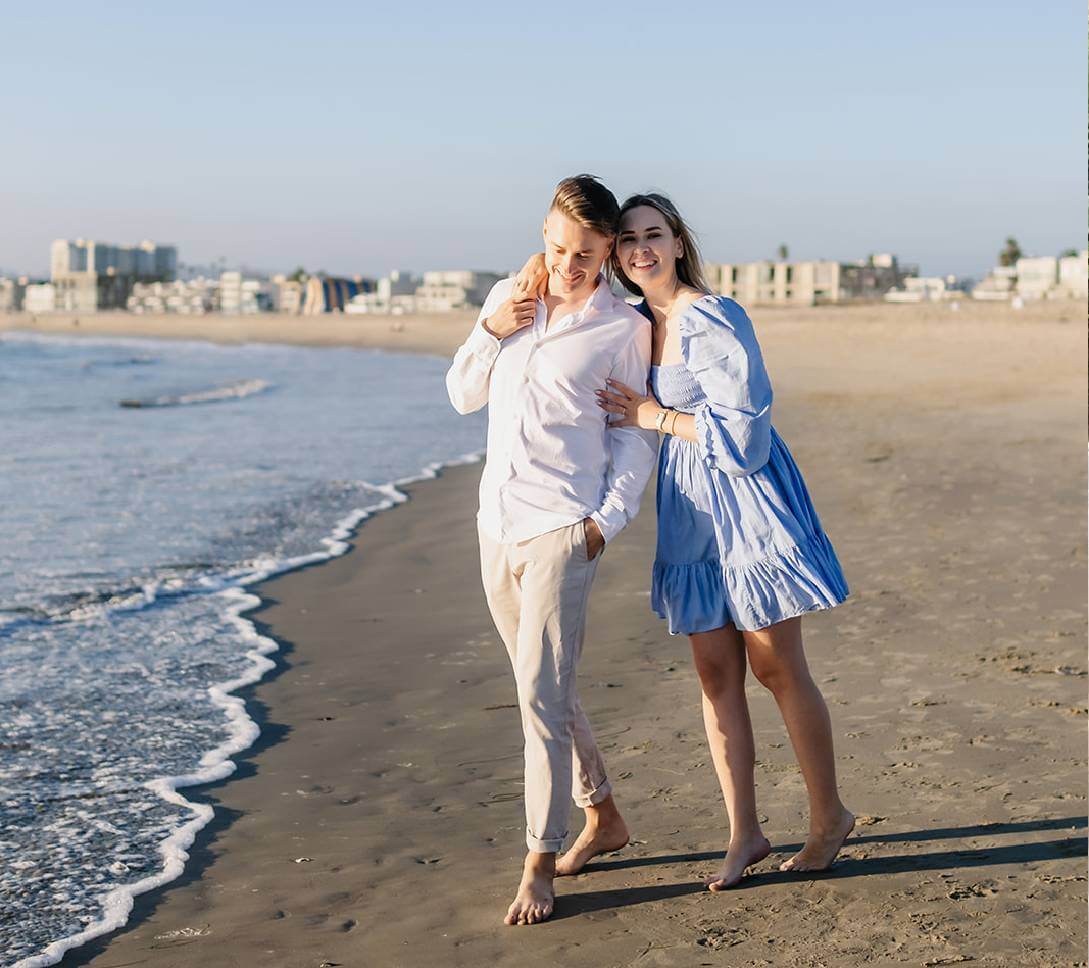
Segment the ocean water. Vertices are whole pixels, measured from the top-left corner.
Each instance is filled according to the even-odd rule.
[[[245,586],[279,571],[344,552],[344,540],[365,516],[405,499],[396,485],[480,453],[485,440],[484,416],[458,417],[445,399],[445,359],[360,350],[111,339],[64,339],[12,334],[0,336],[0,967],[54,965],[67,949],[125,923],[133,895],[179,876],[194,834],[211,818],[210,807],[185,799],[185,786],[220,778],[234,770],[230,757],[250,745],[259,731],[232,690],[263,676],[277,647],[240,614],[259,601]]]

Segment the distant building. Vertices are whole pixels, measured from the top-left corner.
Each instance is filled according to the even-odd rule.
[[[887,292],[900,285],[905,278],[918,275],[918,266],[901,266],[894,254],[877,254],[864,261],[853,263],[840,263],[840,301],[881,299]]]
[[[55,312],[56,305],[55,290],[53,283],[41,283],[39,284],[30,284],[25,287],[24,308],[27,313],[36,314]]]
[[[859,263],[845,263],[829,260],[789,262],[762,261],[740,264],[725,264],[707,267],[711,282],[719,292],[745,305],[763,304],[808,306],[857,300],[873,300],[882,298],[886,292],[898,286],[910,270],[900,267],[894,255],[878,255]]]
[[[394,270],[388,275],[377,281],[376,296],[390,304],[394,296],[414,295],[419,284],[419,280],[408,271],[404,270]]]
[[[1089,250],[1082,250],[1079,254],[1061,257],[1059,261],[1059,269],[1058,288],[1061,295],[1066,298],[1089,299]]]
[[[176,276],[177,254],[174,246],[161,246],[147,240],[128,247],[88,240],[55,240],[51,247],[51,279],[54,289],[55,310],[87,313],[102,309],[123,308],[136,282],[172,281]]]
[[[420,281],[407,270],[395,270],[388,275],[379,279],[374,291],[360,293],[354,296],[345,307],[345,312],[362,314],[375,313],[415,313],[415,294]]]
[[[425,272],[422,284],[415,290],[415,311],[421,313],[437,313],[481,307],[489,291],[504,276],[496,273],[465,270]]]
[[[169,314],[200,315],[215,311],[218,304],[218,285],[215,280],[197,277],[183,281],[140,283],[135,283],[126,302],[128,311],[138,314]]]
[[[987,276],[970,291],[973,299],[981,301],[1004,301],[1009,300],[1014,292],[1017,274],[1014,266],[998,266],[993,268]]]
[[[0,313],[8,313],[22,311],[27,281],[24,276],[22,279],[0,278]]]
[[[1058,277],[1058,259],[1054,257],[1025,257],[1017,260],[1015,268],[1016,274],[1016,290],[1018,295],[1027,300],[1047,299],[1052,290],[1056,288]]]
[[[218,310],[225,315],[251,315],[272,310],[274,302],[273,284],[265,280],[256,278],[245,278],[240,271],[227,271],[220,274],[218,293]]]
[[[357,276],[352,278],[310,276],[303,285],[299,312],[303,315],[316,315],[328,312],[343,312],[357,294],[374,291],[375,286],[374,281]]]
[[[884,295],[884,301],[892,303],[919,303],[933,301],[940,301],[956,297],[959,293],[955,288],[956,276],[938,277],[922,277],[914,276],[903,279],[903,287],[891,290]]]
[[[1083,249],[1078,255],[1058,257],[1022,257],[1012,266],[996,266],[972,291],[972,298],[979,300],[1008,300],[1015,296],[1023,301],[1047,299],[1084,299],[1089,297],[1089,251]]]
[[[302,303],[303,283],[295,279],[290,279],[281,274],[273,276],[271,281],[273,294],[273,312],[297,315],[300,311]]]
[[[391,304],[389,299],[383,299],[376,291],[358,293],[350,299],[344,310],[347,314],[386,314],[391,312]]]

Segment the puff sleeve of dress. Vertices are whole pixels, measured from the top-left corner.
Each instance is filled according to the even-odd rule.
[[[681,351],[684,362],[699,384],[706,399],[694,412],[699,446],[709,466],[732,476],[746,476],[766,465],[770,454],[772,390],[752,324],[744,309],[731,298],[717,297],[696,301],[680,318]]]

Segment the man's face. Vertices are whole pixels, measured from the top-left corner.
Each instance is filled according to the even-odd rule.
[[[549,292],[555,295],[565,296],[592,291],[603,263],[612,246],[612,238],[582,226],[555,209],[548,213],[544,225],[545,262],[549,275]]]

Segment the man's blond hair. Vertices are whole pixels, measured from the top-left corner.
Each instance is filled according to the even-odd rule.
[[[612,192],[593,175],[581,174],[563,179],[557,186],[549,211],[557,211],[584,227],[610,238],[616,234],[620,211],[618,202]]]

